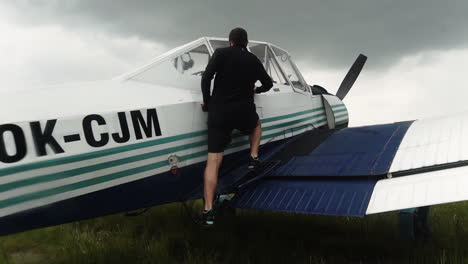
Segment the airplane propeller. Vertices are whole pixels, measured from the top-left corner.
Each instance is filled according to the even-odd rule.
[[[352,66],[343,80],[336,94],[337,97],[341,100],[345,99],[344,98],[350,90],[358,77],[367,59],[367,56],[360,54]]]

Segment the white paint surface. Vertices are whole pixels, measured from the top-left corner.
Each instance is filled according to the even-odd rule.
[[[430,172],[378,181],[376,185],[369,204],[367,210],[366,214],[371,214],[404,209],[439,204],[468,200],[468,167],[461,167]]]
[[[449,163],[468,160],[468,113],[464,113],[445,117],[428,119],[415,121],[410,127],[404,137],[401,143],[391,166],[390,172],[394,172],[414,169],[436,165]]]

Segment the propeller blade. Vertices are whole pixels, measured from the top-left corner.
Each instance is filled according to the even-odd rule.
[[[343,100],[344,98],[350,90],[358,77],[367,59],[366,55],[360,54],[352,66],[343,80],[338,90],[336,95],[339,99]]]

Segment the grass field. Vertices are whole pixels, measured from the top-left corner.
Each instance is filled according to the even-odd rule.
[[[237,216],[220,217],[215,228],[202,228],[193,224],[180,204],[171,204],[153,208],[145,214],[135,217],[116,215],[25,232],[0,238],[0,263],[468,263],[468,232],[464,231],[468,223],[468,203],[450,204],[431,207],[430,223],[434,237],[428,241],[411,242],[400,239],[398,234],[396,213],[373,215],[362,219],[358,218],[305,215],[238,210]],[[194,213],[200,203],[194,205]]]

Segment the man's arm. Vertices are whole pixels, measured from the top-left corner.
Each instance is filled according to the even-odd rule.
[[[273,86],[273,83],[271,78],[268,74],[263,66],[263,65],[258,59],[257,68],[258,75],[258,79],[261,83],[263,85],[255,89],[255,93],[261,93],[269,91]]]
[[[207,107],[209,103],[210,97],[210,91],[211,81],[217,71],[217,69],[219,62],[219,53],[216,49],[213,55],[209,61],[203,74],[202,73],[201,84],[201,88],[203,96],[203,104]]]

